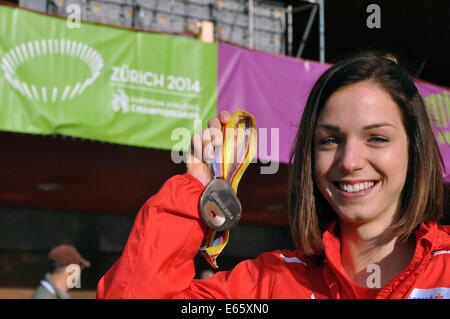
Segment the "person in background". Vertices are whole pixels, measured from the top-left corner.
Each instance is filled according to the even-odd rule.
[[[68,245],[60,245],[55,247],[50,251],[48,256],[49,264],[49,271],[44,276],[32,297],[32,299],[70,299],[68,292],[72,285],[68,285],[69,276],[76,270],[67,268],[72,265],[79,265],[81,270],[85,267],[90,267],[90,262],[81,256],[75,247]]]

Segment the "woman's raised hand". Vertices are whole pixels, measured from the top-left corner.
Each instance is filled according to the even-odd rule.
[[[223,140],[222,129],[230,120],[231,116],[228,111],[220,111],[218,118],[213,118],[208,121],[208,128],[203,129],[192,137],[191,144],[191,151],[186,164],[187,168],[187,173],[195,177],[206,186],[207,186],[214,177],[214,175],[211,163],[215,155],[214,151],[214,147],[221,146]]]

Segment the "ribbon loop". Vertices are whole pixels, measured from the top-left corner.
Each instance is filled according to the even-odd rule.
[[[230,192],[237,193],[238,185],[244,173],[256,154],[257,144],[256,122],[250,113],[239,110],[233,113],[229,122],[224,127],[222,131],[223,137],[222,147],[215,147],[215,156],[212,162],[212,167],[214,172],[215,178],[206,189],[210,192],[209,188],[214,188],[212,184],[217,183],[216,179],[223,179],[228,182],[231,187]],[[220,225],[216,224],[218,220],[213,208],[211,212],[212,216],[208,216],[210,207],[215,207],[214,202],[218,202],[217,197],[211,205],[202,207],[202,214],[210,227],[200,248],[201,253],[213,268],[218,268],[216,259],[225,247],[228,242],[230,230],[218,231]],[[240,211],[237,219],[229,223],[230,227],[237,223],[240,217]],[[232,194],[241,205],[235,194]],[[222,207],[222,210],[227,211],[228,209]]]

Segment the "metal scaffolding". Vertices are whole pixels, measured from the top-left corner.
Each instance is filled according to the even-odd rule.
[[[159,31],[181,33],[185,32],[198,33],[202,21],[212,21],[214,25],[214,34],[217,41],[224,41],[255,49],[301,58],[317,13],[319,14],[320,62],[325,62],[324,7],[324,0],[307,0],[295,7],[290,6],[286,7],[279,2],[267,0],[20,0],[18,5],[40,11],[45,11],[67,16],[67,7],[71,4],[79,4],[81,8],[81,19],[83,19],[153,31]],[[298,35],[294,34],[293,25],[294,14],[310,9],[309,17],[304,31]],[[293,52],[293,41],[296,36],[301,37],[297,53]]]
[[[304,31],[303,32],[299,47],[296,54],[296,57],[300,58],[302,55],[308,38],[310,33],[313,22],[317,14],[317,11],[319,11],[319,48],[320,62],[323,63],[325,62],[325,31],[324,8],[324,0],[308,0],[309,4],[303,4],[296,7],[288,6],[287,9],[287,39],[287,55],[293,56],[293,14],[310,9],[310,14]]]

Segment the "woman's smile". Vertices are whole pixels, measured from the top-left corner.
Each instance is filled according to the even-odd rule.
[[[378,180],[368,179],[361,179],[359,180],[348,180],[336,181],[331,183],[336,194],[344,198],[349,199],[360,198],[370,194],[378,184],[379,182]]]

